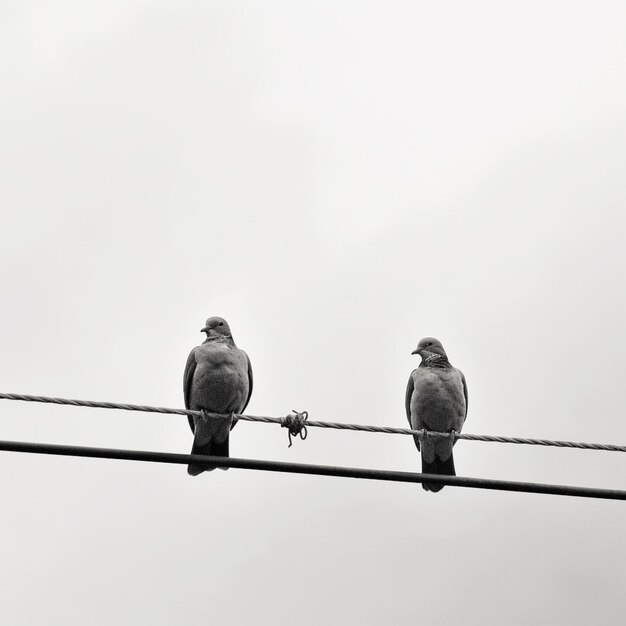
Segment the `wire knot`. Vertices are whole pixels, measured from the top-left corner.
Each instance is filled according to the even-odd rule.
[[[305,423],[308,418],[308,411],[300,412],[292,410],[292,412],[286,416],[281,418],[281,426],[288,429],[289,444],[288,448],[292,446],[292,436],[296,437],[299,435],[302,440],[306,440],[308,433],[307,428]]]

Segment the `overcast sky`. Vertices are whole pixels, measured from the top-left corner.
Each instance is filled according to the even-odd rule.
[[[183,365],[207,316],[222,315],[253,363],[255,386],[248,413],[277,416],[306,408],[312,419],[405,426],[404,393],[409,374],[420,360],[410,354],[422,336],[437,336],[468,380],[470,403],[465,432],[624,444],[625,319],[626,7],[622,2],[210,1],[3,1],[0,6],[1,391],[181,407]],[[626,503],[453,488],[431,495],[415,485],[230,470],[189,478],[183,466],[0,453],[0,618],[10,625],[346,625],[622,624],[626,600]],[[189,452],[193,439],[185,418],[1,401],[0,439]],[[231,438],[232,456],[419,471],[419,455],[409,437],[312,430],[288,450],[286,432],[273,425],[239,423]],[[626,489],[626,457],[622,454],[460,442],[454,450],[459,475]]]

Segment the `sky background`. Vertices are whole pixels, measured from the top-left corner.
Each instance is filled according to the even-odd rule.
[[[0,391],[181,407],[183,366],[207,316],[222,315],[252,362],[256,382],[248,413],[279,416],[307,409],[312,419],[403,426],[405,382],[420,358],[409,355],[423,336],[437,336],[468,380],[469,412],[464,432],[624,444],[625,319],[626,5],[620,2],[198,1],[3,1],[0,5],[0,282]],[[626,600],[626,505],[620,502],[450,488],[433,495],[414,485],[231,470],[189,478],[183,466],[0,453],[0,618],[13,626],[31,625],[360,624],[622,624]],[[193,439],[185,418],[1,401],[0,438],[189,453]],[[463,442],[455,447],[457,472],[467,476],[626,489],[626,457],[621,454]],[[273,425],[239,423],[231,438],[232,456],[419,471],[419,455],[409,437],[312,430],[288,450],[286,432]]]

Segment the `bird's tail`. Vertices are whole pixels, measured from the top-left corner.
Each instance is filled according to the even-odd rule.
[[[195,422],[194,435],[195,435],[191,455],[201,455],[229,457],[229,434],[232,418],[231,416],[204,416],[194,418]],[[191,463],[188,466],[188,475],[195,476],[205,471],[211,471],[219,467],[211,464]],[[220,469],[227,470],[227,467],[220,467]]]
[[[449,458],[445,461],[438,458],[436,456],[432,462],[428,462],[422,459],[422,473],[429,474],[449,475],[454,476],[456,475],[452,453]],[[422,486],[425,491],[439,492],[445,485],[433,483],[424,482]]]
[[[195,440],[191,451],[191,455],[203,455],[229,457],[229,439],[226,439],[224,443],[219,443],[212,441],[203,445],[198,445]],[[204,471],[211,471],[219,467],[215,465],[192,463],[188,465],[188,474],[195,477]],[[220,467],[220,469],[227,470],[228,468],[224,467]]]

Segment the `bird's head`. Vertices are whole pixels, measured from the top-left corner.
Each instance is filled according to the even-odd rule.
[[[207,319],[205,326],[201,330],[201,332],[205,332],[207,336],[207,339],[225,337],[232,338],[231,332],[228,323],[222,317],[211,317]]]
[[[442,357],[447,360],[447,355],[440,341],[431,337],[427,337],[420,340],[416,349],[411,354],[419,354],[425,362]]]

